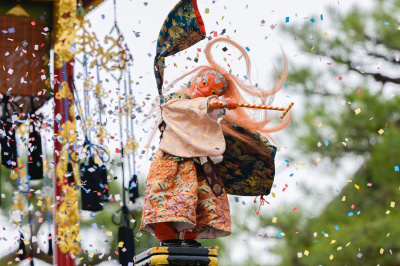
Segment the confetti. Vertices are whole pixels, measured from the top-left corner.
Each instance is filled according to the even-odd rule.
[[[297,254],[298,258],[301,258],[302,256],[302,252],[298,252]]]
[[[380,135],[384,133],[384,130],[382,129],[381,128],[378,132]]]
[[[361,109],[359,108],[358,107],[355,111],[355,113],[357,116],[360,112],[361,114]]]

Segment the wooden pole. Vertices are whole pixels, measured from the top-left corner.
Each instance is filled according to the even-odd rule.
[[[68,110],[68,106],[65,106],[65,102],[64,99],[56,99],[55,95],[59,90],[60,83],[64,81],[63,78],[65,74],[65,76],[70,87],[72,87],[69,81],[69,77],[73,77],[74,71],[73,62],[73,58],[70,62],[66,63],[65,72],[63,74],[63,69],[57,69],[54,71],[57,81],[54,87],[54,118],[57,114],[61,114],[62,117],[60,121],[54,120],[54,131],[55,137],[57,137],[59,130],[59,125],[62,125],[65,121],[65,110]],[[55,230],[55,234],[53,236],[54,250],[53,261],[53,265],[62,266],[75,266],[75,260],[71,256],[71,254],[63,254],[60,250],[57,244],[55,244],[58,231],[58,226],[56,220],[57,208],[59,207],[62,194],[61,186],[58,185],[57,177],[55,175],[53,178],[54,196],[53,202],[56,202],[55,207],[53,213],[53,221]],[[59,155],[63,148],[60,142],[56,139],[54,141],[54,154],[55,164],[58,165],[60,160]],[[73,104],[73,99],[66,102],[72,104]]]

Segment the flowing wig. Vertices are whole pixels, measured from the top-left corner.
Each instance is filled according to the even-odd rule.
[[[241,103],[247,103],[244,97],[245,94],[247,98],[257,99],[258,104],[269,105],[273,102],[274,96],[284,85],[288,71],[287,57],[282,49],[284,68],[280,80],[277,72],[275,68],[275,78],[274,85],[270,90],[265,90],[261,87],[252,85],[250,77],[251,71],[251,65],[249,56],[245,49],[235,42],[226,38],[217,38],[209,42],[205,50],[206,57],[209,65],[200,66],[176,79],[167,87],[171,87],[184,78],[193,74],[190,83],[190,87],[185,87],[179,91],[190,96],[195,89],[197,80],[205,71],[212,70],[219,72],[224,77],[228,84],[227,88],[223,91],[222,96],[226,98],[232,97]],[[227,110],[222,123],[223,132],[245,142],[259,152],[265,155],[265,152],[256,140],[247,134],[241,133],[234,129],[236,125],[250,131],[257,131],[267,136],[272,141],[274,141],[270,134],[271,133],[279,131],[284,128],[290,123],[291,117],[291,112],[290,110],[285,119],[278,125],[271,127],[267,127],[271,120],[268,110],[254,109],[250,115],[246,108],[238,107],[237,109]],[[211,49],[214,45],[220,43],[227,43],[232,45],[240,51],[246,62],[246,72],[250,84],[246,84],[234,75],[231,74],[215,62],[211,53]]]

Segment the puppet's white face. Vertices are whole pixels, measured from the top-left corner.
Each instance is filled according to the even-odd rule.
[[[201,79],[196,85],[195,89],[192,94],[192,98],[202,97],[206,97],[214,95],[219,96],[222,94],[224,88],[224,84],[213,74],[205,74]]]

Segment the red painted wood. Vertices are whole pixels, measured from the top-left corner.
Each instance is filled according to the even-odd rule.
[[[57,127],[65,122],[65,104],[64,99],[59,100],[55,98],[56,93],[58,92],[59,86],[64,80],[64,76],[63,69],[56,69],[54,72],[57,82],[54,86],[54,100],[55,104],[54,113],[54,118],[59,114],[61,114],[62,118],[59,122],[55,120],[54,123],[54,131],[56,137],[59,130]],[[54,244],[53,265],[64,266],[75,266],[75,261],[70,254],[63,254],[59,249],[57,244]],[[69,81],[69,77],[73,77],[74,69],[73,65],[74,61],[72,60],[66,64],[65,71],[66,82],[67,81],[71,89],[72,87]],[[57,195],[60,198],[62,193],[61,188],[62,187],[57,185],[57,180],[58,179],[54,178],[54,187],[55,189],[54,202],[57,202],[56,207],[57,209],[60,201],[56,199]],[[56,165],[59,161],[59,157],[56,151],[61,152],[62,148],[61,144],[56,140],[54,142],[54,155]],[[55,239],[57,234],[57,226],[55,216],[57,212],[55,209],[53,219],[55,231],[55,235],[53,238]],[[68,100],[69,103],[73,104],[73,100]],[[57,242],[55,240],[54,239],[53,243]]]

